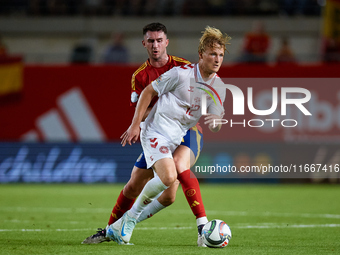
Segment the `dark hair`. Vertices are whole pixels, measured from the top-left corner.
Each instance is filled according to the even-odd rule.
[[[149,31],[153,31],[151,32],[158,31],[163,31],[165,35],[166,33],[167,35],[167,30],[166,26],[160,23],[151,23],[149,24],[145,26],[144,25],[143,31],[143,35],[144,35]]]

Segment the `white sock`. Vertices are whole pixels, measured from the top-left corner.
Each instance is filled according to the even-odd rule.
[[[164,185],[160,178],[156,176],[148,182],[143,189],[141,193],[136,200],[132,207],[128,212],[129,216],[138,219],[138,218],[142,212],[147,206],[149,204],[154,200],[157,195],[169,187],[165,185]]]
[[[208,221],[207,217],[201,217],[196,219],[197,226],[204,224],[206,224]]]
[[[138,223],[148,218],[149,218],[154,215],[161,210],[165,208],[157,199],[155,199],[149,204],[147,206],[140,215],[137,220],[137,224]]]

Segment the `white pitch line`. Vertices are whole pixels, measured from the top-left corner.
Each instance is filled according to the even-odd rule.
[[[37,212],[56,213],[104,213],[108,213],[109,208],[56,208],[36,207],[2,207],[1,206],[0,211],[19,212]]]
[[[94,230],[91,228],[88,228],[84,229],[0,229],[0,232],[50,232],[54,231],[58,232],[75,231],[73,232],[81,231],[85,231]]]
[[[265,216],[286,217],[290,217],[313,218],[321,218],[336,219],[340,219],[340,214],[323,214],[301,213],[289,213],[267,212],[259,212],[237,211],[223,211],[207,210],[207,215],[213,215],[238,216],[247,216],[261,217]],[[34,207],[35,208],[27,207],[0,207],[0,211],[13,212],[35,212],[58,213],[87,213],[85,214],[92,213],[107,213],[113,208],[107,209],[109,208],[56,208]],[[171,213],[180,214],[188,214],[191,212],[188,210],[175,210],[170,208],[166,210]]]
[[[268,225],[268,223],[264,225],[256,225],[236,226],[238,225],[231,226],[230,225],[231,229],[259,229],[280,228],[336,228],[340,227],[340,224],[294,224],[290,225],[284,224],[276,224]],[[94,230],[91,228],[86,228],[82,229],[0,229],[0,232],[50,232],[54,231],[58,232],[69,231],[87,231]],[[177,230],[190,229],[194,229],[194,227],[142,227],[138,227],[134,230]]]
[[[209,215],[220,214],[228,216],[259,216],[261,217],[266,216],[287,217],[292,217],[313,218],[325,218],[340,219],[340,214],[321,214],[301,213],[287,213],[267,212],[256,212],[228,211],[224,212],[218,211],[209,211],[208,209],[207,214]]]
[[[291,224],[293,225],[287,224],[276,225],[272,224],[274,225],[256,225],[240,226],[236,226],[233,228],[242,229],[262,229],[279,228],[331,228],[340,227],[340,224],[299,224]]]
[[[40,223],[60,223],[58,224],[63,223],[72,224],[76,225],[79,224],[83,224],[83,222],[79,221],[59,221],[43,220],[39,220]],[[20,224],[22,224],[33,223],[31,222],[35,220],[22,220],[16,219],[6,220],[6,219],[2,221],[4,222],[15,223]]]

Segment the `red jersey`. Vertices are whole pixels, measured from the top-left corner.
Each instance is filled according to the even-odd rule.
[[[259,53],[262,54],[267,52],[270,42],[270,39],[268,35],[266,34],[260,34],[250,33],[246,35],[245,40],[245,49],[248,53],[257,54]]]
[[[135,107],[141,93],[146,86],[150,84],[153,80],[157,79],[160,75],[169,70],[175,66],[179,66],[183,65],[190,64],[190,62],[182,58],[174,56],[168,55],[169,58],[167,64],[159,68],[152,66],[148,60],[141,65],[135,72],[132,76],[131,85],[131,98],[130,105]],[[149,108],[154,105],[158,98],[159,97],[154,97],[150,104]]]

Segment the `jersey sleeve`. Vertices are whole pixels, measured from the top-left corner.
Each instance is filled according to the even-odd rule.
[[[219,96],[215,95],[215,103],[212,99],[211,101],[209,105],[208,104],[207,112],[213,114],[218,115],[222,117],[224,114],[224,108],[223,104],[225,100],[226,94],[226,88],[224,87],[222,82],[218,82],[218,84],[215,88],[216,91],[218,95]]]
[[[144,89],[140,81],[136,76],[135,74],[132,75],[131,84],[131,93],[130,106],[136,106],[137,102],[142,91]]]
[[[161,75],[155,80],[151,83],[154,89],[158,94],[158,96],[159,96],[175,89],[179,80],[179,76],[177,68],[175,67],[166,72]]]

